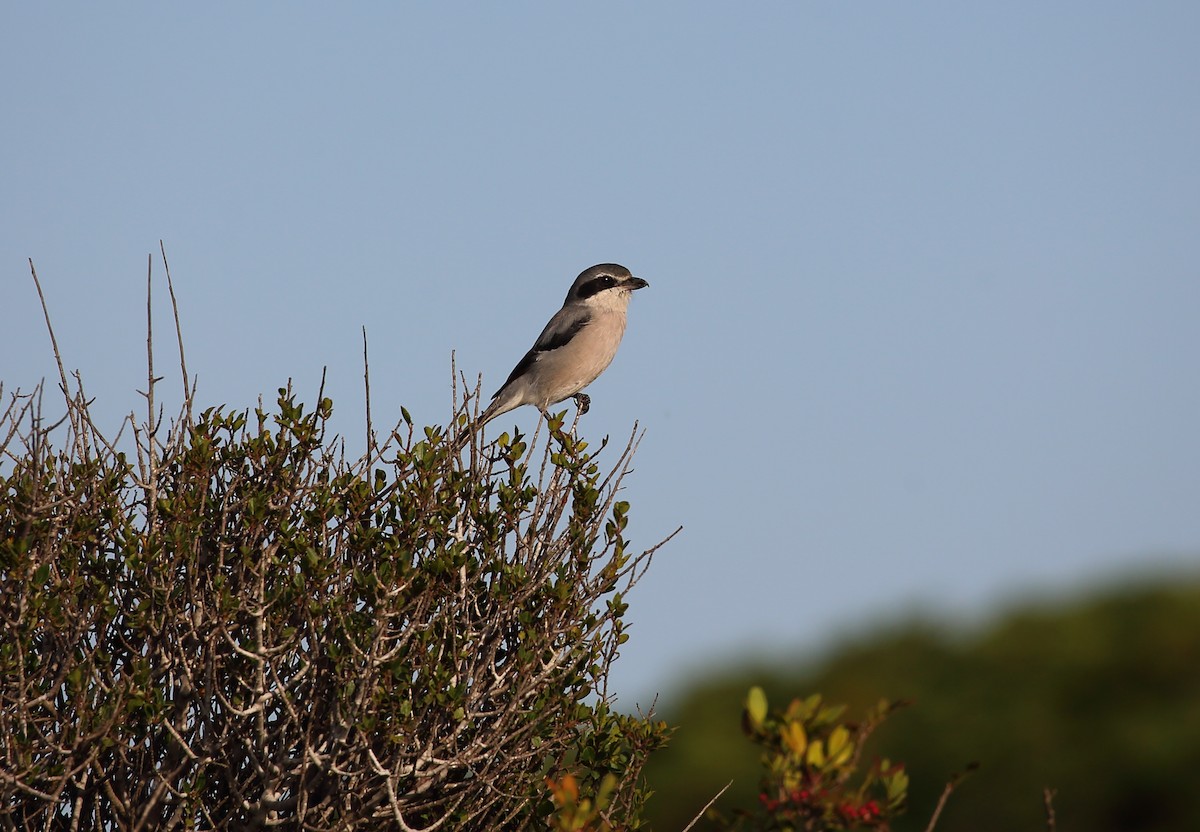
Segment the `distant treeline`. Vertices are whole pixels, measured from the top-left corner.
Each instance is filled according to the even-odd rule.
[[[756,752],[739,730],[739,715],[748,687],[760,684],[775,701],[817,692],[858,709],[885,698],[911,700],[911,706],[895,714],[872,739],[866,753],[905,762],[911,780],[909,813],[896,825],[897,832],[924,829],[946,781],[974,761],[981,766],[955,790],[936,828],[941,832],[1014,832],[1046,829],[1043,788],[1054,788],[1057,829],[1096,832],[1200,829],[1200,609],[1200,578],[1146,583],[1105,590],[1084,600],[1050,601],[1014,610],[990,626],[965,634],[927,622],[907,622],[846,644],[823,659],[797,667],[745,668],[717,673],[697,685],[662,714],[677,729],[670,746],[653,756],[648,767],[652,829],[680,830],[724,783],[735,780],[720,805],[745,806],[754,803],[760,770]]]

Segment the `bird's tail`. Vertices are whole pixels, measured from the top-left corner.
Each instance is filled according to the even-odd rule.
[[[464,428],[457,436],[454,443],[454,454],[460,452],[477,432],[481,430],[488,422],[507,411],[513,409],[512,405],[506,406],[507,402],[503,401],[497,394],[478,418]]]

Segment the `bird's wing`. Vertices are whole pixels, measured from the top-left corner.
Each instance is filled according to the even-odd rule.
[[[568,309],[564,308],[554,315],[545,327],[533,346],[514,368],[502,386],[493,396],[494,399],[515,379],[519,377],[531,367],[543,354],[563,347],[568,343],[592,321],[591,315],[586,310]]]
[[[586,326],[591,322],[592,316],[586,309],[563,309],[554,315],[540,334],[531,351],[538,352],[546,352],[560,348],[566,345]]]

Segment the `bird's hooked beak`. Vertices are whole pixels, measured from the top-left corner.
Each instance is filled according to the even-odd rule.
[[[631,276],[625,280],[623,286],[631,291],[650,286],[648,282],[638,277]]]

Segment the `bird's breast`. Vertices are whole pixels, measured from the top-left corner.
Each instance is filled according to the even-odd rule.
[[[625,329],[625,315],[602,313],[594,314],[593,319],[584,327],[563,347],[543,354],[539,362],[539,376],[543,381],[539,396],[547,405],[559,402],[577,393],[597,378],[611,363],[616,353]]]

